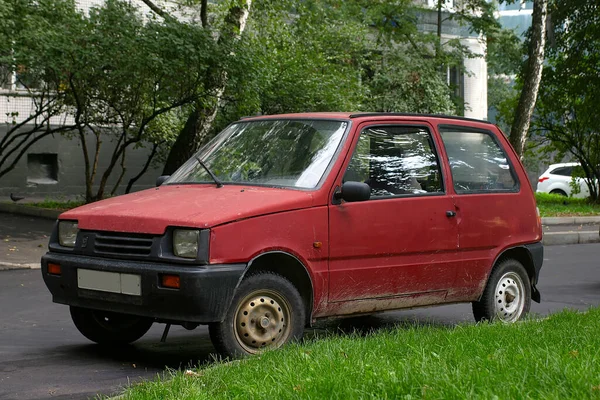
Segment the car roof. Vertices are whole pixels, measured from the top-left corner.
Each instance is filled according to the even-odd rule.
[[[457,120],[484,124],[493,125],[491,122],[487,121],[469,118],[439,114],[426,114],[404,113],[363,112],[312,112],[310,113],[295,113],[285,114],[265,115],[244,117],[241,119],[245,121],[250,120],[275,119],[320,119],[365,120],[386,117],[402,117],[416,120],[425,118],[429,119],[433,119],[441,121],[446,120]]]
[[[569,162],[567,163],[562,163],[552,164],[547,168],[550,169],[561,167],[575,166],[579,166],[581,164],[578,162]]]

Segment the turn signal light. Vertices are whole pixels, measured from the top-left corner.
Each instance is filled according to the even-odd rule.
[[[61,275],[61,267],[59,264],[49,263],[48,264],[48,273],[54,275]]]
[[[161,285],[164,287],[168,288],[179,289],[180,287],[180,277],[177,275],[162,275],[161,280]]]

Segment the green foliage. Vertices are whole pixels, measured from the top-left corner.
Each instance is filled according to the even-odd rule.
[[[410,1],[308,1],[286,0],[255,3],[247,31],[236,52],[237,65],[232,66],[224,110],[220,117],[220,126],[231,120],[244,115],[313,111],[380,111],[442,113],[452,114],[457,111],[451,99],[451,90],[437,71],[441,62],[433,52],[435,39],[434,35],[418,32],[416,11]],[[460,58],[455,46],[449,45],[448,50],[442,53],[443,61],[457,63]]]
[[[555,194],[541,193],[536,193],[536,201],[542,217],[578,216],[595,215],[600,215],[600,205],[594,203],[586,199],[567,197]]]
[[[522,86],[516,79],[521,70],[525,54],[527,44],[522,42],[512,30],[496,28],[487,33],[486,39],[487,47],[486,58],[488,70],[488,106],[495,114],[497,123],[505,132],[509,132],[510,128],[512,124],[514,111],[517,105],[520,92]]]
[[[546,151],[562,155],[569,154],[581,163],[584,175],[588,182],[600,180],[600,135],[596,118],[597,106],[600,101],[600,39],[600,4],[591,0],[580,0],[574,1],[556,0],[550,3],[553,22],[552,41],[546,52],[547,62],[542,81],[536,114],[533,125],[538,141],[548,146]],[[600,201],[596,185],[588,185],[592,200]]]
[[[220,68],[222,56],[217,49],[211,33],[194,24],[173,20],[145,19],[131,3],[118,0],[107,0],[100,6],[91,8],[88,15],[78,11],[72,0],[8,0],[12,8],[11,52],[0,61],[18,72],[21,83],[39,82],[58,103],[74,123],[74,129],[68,133],[81,141],[86,165],[86,200],[91,201],[104,197],[107,181],[121,164],[121,173],[118,184],[124,173],[124,160],[127,149],[147,143],[153,143],[168,146],[174,139],[174,135],[181,124],[179,110],[184,106],[197,101],[205,95],[204,78],[210,68]],[[106,141],[114,142],[114,151],[107,161],[107,167],[101,170],[98,161],[101,144]],[[92,193],[93,185],[97,185],[97,193]]]
[[[545,319],[513,324],[482,324],[451,327],[402,323],[392,329],[344,334],[321,334],[321,338],[234,362],[220,362],[187,372],[171,370],[155,380],[132,385],[121,397],[126,400],[173,399],[227,399],[231,398],[278,399],[364,399],[422,399],[505,399],[579,399],[598,398],[600,366],[598,349],[600,345],[600,310],[594,308],[584,313],[564,311]]]
[[[64,201],[54,200],[43,200],[45,201],[34,203],[29,203],[26,205],[30,206],[47,209],[62,210],[69,210],[80,206],[86,203],[80,200],[68,200]]]

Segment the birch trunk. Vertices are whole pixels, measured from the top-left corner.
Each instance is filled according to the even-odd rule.
[[[214,98],[210,101],[205,101],[202,107],[198,106],[191,112],[184,127],[178,136],[167,158],[163,171],[163,175],[170,175],[195,153],[204,144],[210,139],[213,124],[220,108],[224,91],[227,84],[227,73],[220,71],[211,71],[206,81],[216,83],[210,88]],[[225,24],[217,40],[223,42],[230,40],[239,40],[245,29],[250,13],[252,0],[243,0],[243,5],[231,8],[225,19]]]
[[[523,88],[521,92],[510,133],[509,140],[520,158],[522,158],[532,115],[534,110],[543,70],[544,52],[546,37],[546,29],[548,9],[548,0],[534,0],[532,22],[531,42],[529,52],[529,57],[523,79]]]

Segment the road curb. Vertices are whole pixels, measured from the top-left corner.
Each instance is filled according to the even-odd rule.
[[[10,213],[24,215],[56,220],[60,214],[64,212],[63,210],[59,210],[47,209],[20,204],[6,203],[0,203],[0,212]]]
[[[0,262],[0,271],[10,270],[27,269],[40,269],[41,267],[41,263],[14,263]]]
[[[592,224],[596,223],[600,224],[600,216],[575,216],[573,217],[542,217],[542,225],[571,225],[588,224]]]
[[[585,231],[583,232],[550,232],[544,233],[542,242],[545,246],[558,245],[580,244],[595,243],[600,243],[600,231]]]

